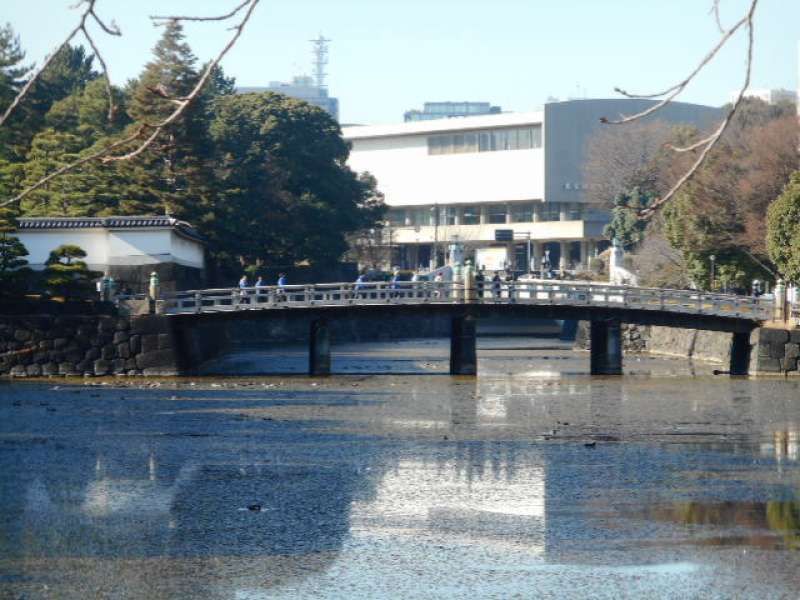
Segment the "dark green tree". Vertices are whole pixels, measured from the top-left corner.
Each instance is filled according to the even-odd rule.
[[[7,297],[14,296],[24,293],[31,270],[25,266],[29,263],[23,257],[28,256],[28,251],[19,239],[13,235],[15,228],[15,222],[13,214],[9,209],[0,208],[0,297]]]
[[[102,273],[91,271],[82,259],[86,257],[86,252],[77,245],[61,245],[50,253],[44,273],[46,290],[53,296],[62,296],[65,300],[74,299],[87,299],[91,297],[95,288],[93,281],[102,276]]]
[[[656,196],[653,192],[647,193],[640,192],[639,188],[635,187],[628,193],[620,193],[613,200],[612,216],[611,221],[604,229],[604,235],[612,240],[618,240],[628,252],[641,243],[645,235],[647,223],[638,217],[639,212],[650,205]]]
[[[288,265],[304,261],[317,265],[326,265],[337,261],[347,249],[346,234],[377,224],[382,215],[383,205],[374,187],[374,179],[360,179],[346,165],[350,147],[342,138],[338,124],[324,111],[302,101],[271,93],[224,96],[216,101],[216,117],[209,128],[216,146],[217,178],[220,186],[219,199],[206,220],[197,224],[211,235],[211,250],[221,258],[238,258],[241,263],[251,263],[261,260],[268,265]]]
[[[770,257],[777,267],[782,276],[789,282],[796,284],[800,282],[800,171],[794,173],[782,194],[768,207],[767,222],[767,246]]]
[[[19,39],[9,24],[0,28],[0,113],[5,111],[24,84],[26,76],[31,72],[30,67],[23,64],[25,54],[21,47]],[[25,153],[25,143],[28,138],[24,115],[20,112],[11,116],[0,129],[0,159],[12,161],[18,161],[22,159]]]

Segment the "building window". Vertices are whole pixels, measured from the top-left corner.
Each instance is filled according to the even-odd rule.
[[[516,127],[488,130],[467,131],[462,133],[433,135],[427,138],[428,146],[428,153],[432,155],[518,150],[541,148],[542,144],[541,125],[534,125],[529,127]]]
[[[476,206],[469,206],[463,208],[462,224],[467,225],[471,225],[480,224],[480,207]]]
[[[533,206],[529,202],[524,204],[518,204],[512,205],[511,211],[512,215],[512,222],[517,223],[528,223],[533,221]]]
[[[457,207],[442,207],[442,219],[441,224],[446,225],[455,225],[457,216]]]
[[[568,213],[568,220],[581,220],[582,216],[583,208],[581,204],[573,203],[570,207]]]
[[[506,224],[506,215],[507,213],[505,205],[490,205],[488,208],[488,222],[491,224]]]
[[[402,209],[390,209],[388,212],[387,219],[390,225],[397,227],[405,226],[406,211]]]
[[[545,202],[541,205],[540,214],[540,221],[558,221],[560,218],[560,203],[550,202]]]

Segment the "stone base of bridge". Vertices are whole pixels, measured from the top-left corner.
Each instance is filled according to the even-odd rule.
[[[309,359],[309,375],[316,376],[330,375],[331,371],[331,343],[330,328],[326,319],[315,319],[311,321],[310,330]]]
[[[476,320],[472,315],[452,317],[450,360],[450,375],[477,375],[476,327]]]
[[[622,345],[621,324],[620,320],[591,320],[590,325],[590,371],[592,375],[622,375]]]

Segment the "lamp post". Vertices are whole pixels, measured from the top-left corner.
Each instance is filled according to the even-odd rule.
[[[712,292],[715,287],[715,266],[716,256],[712,254],[709,256],[710,264],[710,288]]]

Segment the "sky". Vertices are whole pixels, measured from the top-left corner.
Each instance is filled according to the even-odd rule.
[[[392,123],[402,121],[403,113],[428,101],[488,101],[508,111],[536,110],[550,97],[615,97],[615,85],[639,94],[664,89],[685,77],[716,42],[720,35],[709,11],[712,0],[262,0],[242,37],[223,62],[223,67],[241,86],[262,86],[312,72],[311,39],[321,34],[331,39],[328,70],[329,93],[339,98],[341,123]],[[219,14],[238,4],[239,0],[97,0],[97,10],[105,19],[116,21],[124,35],[116,39],[97,32],[96,39],[108,63],[114,83],[120,84],[139,74],[162,30],[152,27],[148,14]],[[760,0],[755,25],[756,46],[752,88],[797,88],[800,3],[796,0]],[[8,21],[20,37],[29,61],[38,63],[74,27],[79,12],[70,9],[76,0],[0,0],[0,22]],[[679,99],[711,105],[725,104],[744,78],[745,39],[742,31],[733,42]],[[222,23],[187,25],[187,40],[202,62],[216,55],[231,34]],[[732,24],[742,15],[748,0],[721,0],[723,24]]]

